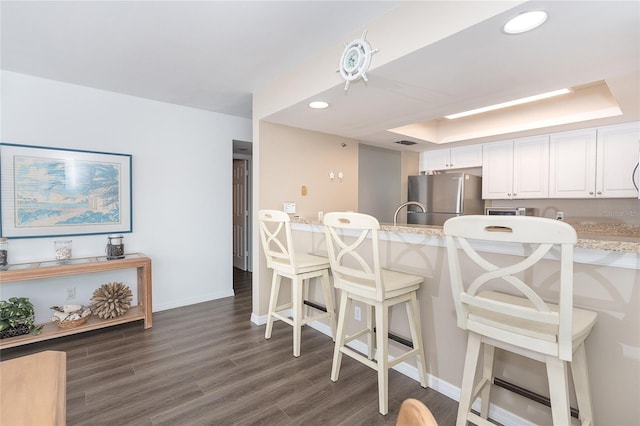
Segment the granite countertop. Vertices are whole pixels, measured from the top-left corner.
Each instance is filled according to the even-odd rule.
[[[575,248],[600,250],[627,253],[640,253],[640,225],[621,224],[609,223],[599,223],[592,221],[566,221],[575,228],[578,235],[578,241]],[[381,230],[389,232],[408,233],[422,235],[442,236],[442,227],[429,225],[412,225],[400,224],[396,225],[381,223]],[[318,225],[322,225],[321,221],[316,219],[302,218],[294,218],[291,222]]]
[[[576,230],[578,237],[577,247],[582,248],[589,248],[610,251],[634,253],[640,253],[640,225],[608,223],[598,223],[594,221],[578,221],[574,222],[568,221]]]

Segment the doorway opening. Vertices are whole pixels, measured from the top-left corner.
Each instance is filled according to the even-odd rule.
[[[233,267],[245,271],[251,271],[251,253],[252,241],[251,237],[252,233],[251,228],[251,201],[252,197],[251,182],[252,142],[249,142],[233,140],[233,162],[232,191],[233,219],[232,223],[233,229],[232,233],[233,243]]]

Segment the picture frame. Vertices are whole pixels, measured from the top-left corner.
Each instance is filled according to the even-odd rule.
[[[29,238],[124,233],[132,233],[132,155],[125,154],[0,143],[0,236],[7,238]]]

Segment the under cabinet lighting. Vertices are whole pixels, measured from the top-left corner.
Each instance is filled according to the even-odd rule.
[[[508,34],[518,34],[533,30],[543,24],[547,19],[548,14],[544,11],[532,11],[528,12],[522,13],[511,19],[503,26],[503,31]]]
[[[445,116],[448,119],[454,119],[469,116],[486,112],[505,108],[523,104],[566,94],[572,92],[568,88],[561,89],[536,95],[505,102],[458,113]]]

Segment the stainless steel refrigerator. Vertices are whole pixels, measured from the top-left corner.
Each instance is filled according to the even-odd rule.
[[[422,212],[419,206],[409,204],[407,212],[407,224],[442,225],[449,218],[462,215],[477,214],[484,214],[484,204],[482,197],[481,177],[471,175],[464,173],[445,173],[443,174],[410,176],[408,180],[408,201],[415,201],[425,206],[426,212]]]

